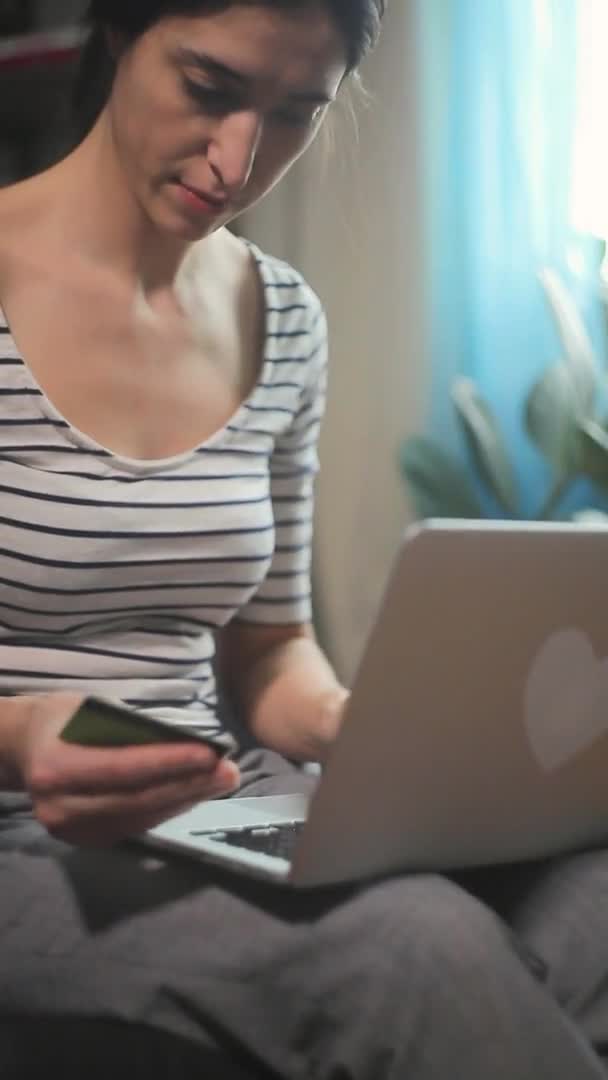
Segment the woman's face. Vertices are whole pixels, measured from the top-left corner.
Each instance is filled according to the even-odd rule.
[[[345,43],[322,1],[288,12],[263,6],[235,4],[216,14],[165,18],[121,52],[109,108],[112,135],[122,168],[140,209],[156,227],[189,241],[207,235],[245,210],[270,190],[312,141],[346,71]]]

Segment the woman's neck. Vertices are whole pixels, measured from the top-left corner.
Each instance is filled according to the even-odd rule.
[[[47,223],[49,239],[100,270],[107,270],[125,280],[129,280],[146,291],[170,287],[191,244],[179,237],[163,237],[145,215],[132,192],[116,152],[107,116],[103,113],[97,124],[81,145],[66,158],[39,178],[38,183],[47,185],[48,203]]]

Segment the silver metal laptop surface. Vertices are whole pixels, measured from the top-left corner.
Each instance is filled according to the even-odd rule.
[[[300,886],[324,885],[399,870],[439,870],[534,857],[602,842],[608,833],[608,530],[598,527],[547,524],[436,521],[413,527],[405,535],[356,676],[344,724],[309,808],[303,796],[227,800],[204,804],[148,833],[145,842],[224,862],[245,872]],[[248,824],[263,830],[293,820],[305,821],[290,861],[223,843],[221,832]]]
[[[266,855],[255,848],[255,837],[278,831],[276,827],[305,822],[308,811],[308,798],[302,795],[275,796],[225,799],[204,803],[148,832],[145,837],[146,843],[169,850],[179,850],[212,861],[274,880],[285,880],[289,877],[290,863],[287,859]],[[252,830],[254,843],[251,850],[230,845],[225,840],[244,829]]]

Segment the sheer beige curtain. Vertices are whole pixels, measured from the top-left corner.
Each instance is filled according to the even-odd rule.
[[[395,0],[389,8],[382,42],[362,73],[371,100],[357,107],[359,136],[348,115],[338,116],[330,150],[323,135],[282,186],[242,221],[242,231],[263,248],[297,265],[322,297],[328,314],[330,330],[330,393],[321,446],[321,474],[318,482],[315,563],[316,608],[320,634],[343,679],[350,680],[380,598],[390,564],[409,514],[397,465],[398,446],[405,435],[418,427],[425,392],[424,261],[422,242],[422,198],[418,178],[417,85],[413,1]]]

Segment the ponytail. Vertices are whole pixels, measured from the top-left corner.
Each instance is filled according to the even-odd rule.
[[[72,96],[74,141],[79,144],[94,126],[110,95],[116,68],[115,62],[110,52],[106,28],[100,25],[94,25],[82,51],[74,83]]]

